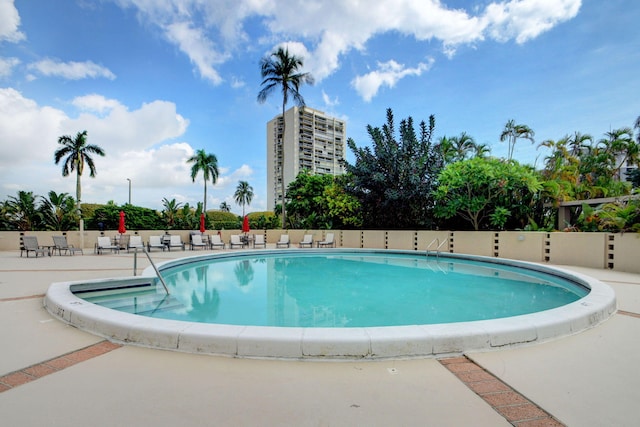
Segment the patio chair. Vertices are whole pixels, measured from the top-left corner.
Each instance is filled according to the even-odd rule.
[[[264,235],[262,234],[258,234],[254,236],[253,247],[256,248],[257,246],[261,246],[265,248],[266,248],[266,243],[264,239]]]
[[[327,233],[325,239],[326,240],[320,241],[318,243],[318,247],[333,247],[335,246],[334,233]]]
[[[306,246],[307,246],[310,248],[314,247],[313,246],[313,235],[311,234],[306,234],[302,237],[304,238],[299,242],[299,247],[302,248]]]
[[[139,249],[144,250],[144,245],[142,239],[142,237],[138,235],[131,235],[127,244],[127,252],[130,252],[131,249]]]
[[[112,244],[110,237],[106,236],[101,236],[97,238],[96,249],[97,254],[102,254],[104,250],[108,250],[113,253],[114,252],[119,253],[120,249],[120,246],[116,244],[116,245]]]
[[[68,252],[71,256],[77,252],[83,253],[82,248],[77,248],[72,245],[69,245],[65,236],[53,236],[54,248],[54,253],[56,249],[61,256],[63,251]]]
[[[210,236],[210,245],[213,250],[216,247],[221,247],[221,249],[225,249],[226,244],[222,241],[220,235],[216,234]]]
[[[182,241],[180,235],[171,235],[170,238],[168,246],[169,251],[170,251],[172,247],[180,247],[184,252],[185,248],[185,244]]]
[[[241,248],[245,247],[244,246],[244,243],[241,241],[240,236],[241,235],[231,235],[230,238],[230,248],[232,249],[237,246],[238,246]]]
[[[190,247],[192,251],[196,248],[200,248],[207,249],[208,247],[208,243],[204,242],[202,238],[202,235],[198,234],[192,234],[191,237]]]
[[[26,256],[29,257],[29,252],[34,252],[37,258],[39,253],[43,255],[50,254],[49,249],[42,247],[38,244],[37,237],[33,236],[22,236],[22,243],[23,245],[21,249],[21,257],[22,255],[22,251],[26,251]]]
[[[287,234],[283,234],[280,236],[280,240],[277,242],[276,243],[276,248],[281,247],[287,247],[287,249],[290,245],[289,235]]]
[[[152,248],[162,249],[160,250],[164,251],[167,247],[163,242],[161,236],[150,236],[147,245],[147,250],[150,252]]]

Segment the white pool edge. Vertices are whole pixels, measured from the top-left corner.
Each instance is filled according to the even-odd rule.
[[[309,328],[244,326],[196,323],[151,318],[120,312],[93,304],[75,296],[71,291],[72,285],[147,280],[151,273],[147,270],[143,276],[61,282],[51,284],[44,299],[44,306],[55,317],[77,328],[116,342],[184,352],[250,358],[305,359],[374,359],[430,357],[459,354],[476,351],[485,351],[543,342],[574,334],[596,326],[611,317],[616,310],[616,299],[613,289],[596,279],[564,269],[526,262],[482,257],[448,254],[450,258],[464,258],[518,266],[571,278],[592,289],[587,296],[565,306],[536,313],[500,319],[430,325],[354,328]],[[174,265],[209,257],[211,254],[169,261],[161,265]],[[381,252],[373,250],[355,250],[361,252]]]

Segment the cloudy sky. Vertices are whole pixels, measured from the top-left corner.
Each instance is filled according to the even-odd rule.
[[[365,126],[384,124],[386,108],[393,108],[397,120],[411,116],[417,121],[436,116],[437,136],[454,136],[464,131],[491,147],[493,156],[505,156],[507,148],[498,138],[509,118],[532,127],[538,142],[578,131],[600,137],[609,129],[631,126],[640,114],[640,3],[628,0],[372,0],[368,1],[346,0],[0,0],[0,201],[22,189],[44,196],[51,190],[75,195],[75,179],[61,177],[61,168],[52,161],[58,137],[87,129],[89,143],[100,145],[108,155],[96,159],[97,178],[83,175],[83,203],[128,202],[128,177],[132,183],[132,204],[160,209],[163,197],[194,205],[203,197],[202,178],[192,183],[186,161],[198,148],[217,155],[220,171],[218,183],[209,190],[208,208],[217,208],[224,200],[240,213],[232,198],[239,180],[247,180],[256,192],[250,211],[266,210],[266,122],[279,113],[281,100],[276,92],[263,106],[255,100],[260,88],[259,59],[283,43],[304,59],[305,69],[315,77],[315,85],[301,88],[307,105],[347,120],[347,134],[361,146],[370,143]],[[516,159],[538,165],[546,155],[527,142],[516,147]]]

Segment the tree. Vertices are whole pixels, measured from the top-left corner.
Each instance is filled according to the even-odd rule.
[[[433,192],[437,182],[437,176],[444,164],[440,149],[431,142],[435,126],[435,119],[433,115],[429,117],[429,123],[421,122],[417,135],[412,117],[401,121],[397,136],[392,109],[387,109],[387,123],[380,128],[375,128],[369,125],[367,130],[372,140],[373,150],[369,147],[358,148],[351,138],[347,142],[355,157],[355,164],[345,163],[351,181],[347,185],[347,191],[358,199],[362,207],[362,216],[365,227],[381,229],[432,227]]]
[[[474,153],[478,147],[473,138],[465,132],[463,132],[458,136],[447,138],[446,136],[439,138],[439,146],[444,158],[445,163],[449,163],[466,159],[470,155]]]
[[[253,187],[251,187],[247,181],[239,181],[239,183],[234,194],[235,202],[238,204],[242,205],[243,210],[242,216],[245,217],[245,205],[250,205],[254,195],[253,191]]]
[[[282,92],[282,119],[283,121],[281,145],[281,159],[280,172],[282,199],[282,228],[284,229],[286,225],[285,188],[284,171],[285,159],[284,138],[286,134],[285,108],[291,96],[295,103],[302,108],[305,104],[304,99],[299,90],[301,85],[305,83],[309,84],[313,84],[313,77],[308,73],[299,71],[303,66],[303,60],[295,55],[289,53],[288,48],[279,47],[276,51],[261,59],[260,64],[261,76],[263,80],[261,84],[262,88],[258,94],[257,98],[259,103],[264,103],[268,97],[275,89],[280,88]]]
[[[67,193],[61,193],[57,194],[54,190],[48,193],[48,198],[43,198],[39,208],[43,218],[44,226],[50,230],[64,231],[69,230],[71,226],[75,223],[76,213],[74,210],[75,200]]]
[[[167,228],[171,229],[175,226],[177,219],[178,214],[181,204],[175,200],[177,199],[168,200],[167,198],[163,198],[162,202],[164,209],[162,212],[163,217],[166,224]]]
[[[516,143],[518,139],[527,139],[534,143],[534,138],[535,132],[530,128],[526,125],[520,124],[516,124],[514,120],[512,119],[505,124],[505,127],[500,136],[500,142],[508,141],[508,160],[511,160],[513,158],[514,148]]]
[[[536,195],[543,187],[532,169],[521,165],[514,161],[505,161],[492,158],[473,158],[447,165],[442,171],[438,179],[439,185],[435,194],[437,205],[435,209],[436,217],[447,219],[458,216],[470,223],[475,231],[491,225],[499,229],[504,228],[511,216],[516,219],[519,227],[524,227],[529,219]]]
[[[192,182],[195,182],[198,172],[202,171],[204,183],[204,210],[206,213],[207,189],[207,181],[211,180],[212,184],[216,184],[219,175],[217,157],[213,154],[208,154],[202,149],[196,151],[195,155],[187,159],[187,163],[193,163],[191,170],[191,174]]]
[[[225,201],[221,203],[219,207],[220,211],[225,212],[230,212],[231,209],[230,208],[229,204]]]
[[[22,191],[18,191],[17,196],[10,196],[5,203],[5,205],[7,220],[11,227],[17,230],[26,231],[37,230],[42,220],[42,213],[37,209],[36,202],[39,197],[32,192]]]
[[[55,164],[57,164],[64,158],[62,173],[63,177],[69,176],[70,172],[76,171],[76,201],[78,214],[80,214],[81,200],[81,176],[84,170],[85,164],[89,167],[90,173],[90,177],[94,178],[96,175],[96,168],[91,154],[95,154],[101,156],[105,156],[105,152],[101,147],[91,144],[87,144],[87,130],[78,133],[75,138],[65,135],[58,138],[58,144],[63,145],[54,154]]]

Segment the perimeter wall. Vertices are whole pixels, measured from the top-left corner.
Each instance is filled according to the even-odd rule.
[[[420,251],[434,250],[439,247],[441,252],[462,253],[515,259],[534,262],[545,262],[558,265],[571,265],[595,268],[607,268],[624,272],[640,273],[640,233],[613,234],[609,233],[547,232],[520,232],[516,231],[494,232],[450,231],[362,230],[252,230],[251,234],[262,233],[268,244],[275,244],[282,234],[288,234],[292,247],[296,247],[305,234],[312,234],[314,242],[325,240],[328,233],[333,233],[337,247],[355,248],[400,249]],[[100,231],[84,231],[82,242],[79,230],[64,233],[58,232],[27,232],[23,234],[36,236],[40,245],[53,245],[52,236],[65,234],[69,243],[77,247],[83,246],[87,255],[91,254]],[[0,251],[15,251],[19,256],[21,232],[0,232]],[[159,235],[164,233],[157,230],[150,231],[128,231],[128,234],[140,234],[146,244],[150,235]],[[241,230],[222,230],[222,241],[229,242],[231,234],[241,234]],[[180,234],[184,242],[189,242],[189,231],[172,230],[170,234]],[[105,235],[114,236],[116,232],[106,232]],[[207,234],[218,232],[213,230]]]

